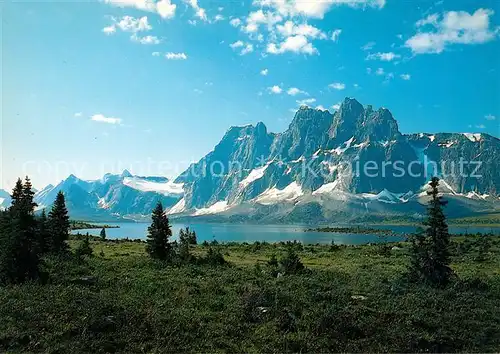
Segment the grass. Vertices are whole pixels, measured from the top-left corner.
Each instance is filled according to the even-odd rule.
[[[294,246],[307,270],[300,274],[274,277],[267,270],[266,263],[273,254],[281,255],[285,250],[284,244],[239,244],[217,245],[230,265],[215,267],[203,265],[165,266],[147,259],[142,242],[90,241],[95,255],[83,261],[52,259],[45,259],[49,279],[47,284],[28,284],[0,288],[0,352],[134,352],[138,353],[191,352],[381,352],[499,352],[500,345],[500,240],[494,237],[485,261],[477,262],[478,238],[470,236],[453,239],[454,258],[452,266],[458,278],[447,288],[442,290],[409,284],[403,280],[408,260],[406,243],[395,244],[388,256],[382,256],[378,245],[350,246]],[[206,254],[208,247],[199,245],[191,250],[198,255]],[[77,241],[70,241],[70,246],[75,247]]]

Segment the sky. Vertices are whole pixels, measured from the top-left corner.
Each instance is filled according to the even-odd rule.
[[[271,132],[285,131],[299,106],[303,104],[334,112],[345,97],[354,97],[363,104],[389,108],[403,133],[426,132],[478,132],[500,137],[500,3],[496,0],[409,1],[393,0],[256,0],[250,1],[158,0],[104,0],[100,1],[7,2],[0,5],[2,21],[2,86],[0,188],[11,189],[17,177],[29,175],[36,189],[56,183],[72,174],[84,179],[98,179],[106,172],[119,173],[125,168],[138,175],[161,175],[172,178],[213,149],[230,126],[264,122]]]

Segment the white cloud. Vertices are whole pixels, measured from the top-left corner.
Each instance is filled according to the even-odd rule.
[[[82,116],[82,112],[76,112],[74,115],[74,117],[81,117]]]
[[[275,94],[281,94],[283,90],[282,89],[280,86],[276,85],[273,86],[268,88],[269,92]]]
[[[288,37],[296,35],[301,35],[313,39],[319,38],[320,39],[326,39],[327,35],[319,29],[311,25],[307,24],[301,24],[297,25],[290,20],[281,25],[277,25],[276,30],[284,37]]]
[[[355,83],[354,82],[353,87],[357,89],[358,87],[359,89],[359,84]]]
[[[405,46],[411,49],[414,54],[439,53],[443,52],[447,46],[455,44],[478,44],[487,42],[495,39],[500,31],[499,27],[495,28],[490,28],[490,17],[494,14],[493,10],[480,8],[472,14],[464,11],[453,11],[447,12],[442,15],[433,14],[424,19],[420,20],[416,23],[417,27],[434,27],[425,32],[419,32],[406,41]]]
[[[375,73],[376,75],[381,76],[385,74],[385,72],[383,68],[378,68]]]
[[[490,114],[489,114],[485,116],[485,119],[491,121],[496,120],[496,117],[494,115]]]
[[[342,30],[341,29],[338,29],[334,30],[331,34],[331,40],[335,42],[337,42],[341,33],[342,33]]]
[[[159,52],[152,52],[152,56],[159,57],[161,53]]]
[[[282,21],[284,19],[280,16],[271,11],[264,12],[261,8],[258,10],[250,13],[246,20],[247,24],[242,28],[244,32],[251,33],[256,33],[259,29],[260,25],[264,24],[267,25],[268,30],[271,30],[273,26],[277,23]]]
[[[244,45],[244,42],[240,40],[237,41],[231,44],[230,45],[231,48],[234,49],[241,47],[245,46]]]
[[[165,54],[165,58],[169,60],[185,60],[187,59],[187,55],[184,53],[176,53],[170,52]]]
[[[372,42],[374,41],[370,42],[369,42],[362,46],[361,49],[367,51],[373,49],[373,48],[376,44],[376,42]]]
[[[308,40],[305,36],[301,35],[295,35],[287,38],[277,46],[275,43],[269,43],[267,47],[267,52],[271,54],[281,54],[287,52],[302,53],[311,55],[318,54],[317,50]]]
[[[320,105],[316,106],[316,109],[325,111],[326,110],[327,110],[324,106]]]
[[[175,16],[176,5],[171,3],[171,0],[160,0],[155,2],[154,0],[104,0],[104,2],[115,6],[122,7],[132,7],[140,10],[149,12],[158,13],[161,17],[166,19],[171,18]]]
[[[242,21],[238,18],[234,18],[229,21],[229,22],[231,26],[235,27],[239,27],[241,25]]]
[[[134,34],[144,31],[148,31],[152,29],[148,21],[147,15],[140,18],[135,18],[131,16],[124,16],[119,19],[112,17],[113,24],[102,29],[103,32],[108,35],[115,33],[117,29],[126,32],[131,32]]]
[[[113,25],[109,26],[108,26],[102,29],[102,33],[103,32],[108,35],[113,34],[116,32],[116,27]]]
[[[308,106],[316,102],[316,99],[314,98],[307,98],[309,99],[297,100],[296,103],[300,106]]]
[[[261,75],[266,76],[268,75],[269,70],[267,69],[263,69],[260,73]]]
[[[241,49],[240,55],[245,55],[249,53],[253,52],[254,48],[253,50],[253,45],[249,43],[248,42],[242,50]]]
[[[244,55],[253,52],[254,49],[252,44],[250,43],[246,43],[240,40],[237,41],[229,45],[234,50],[241,48],[240,55]]]
[[[419,27],[425,26],[431,24],[429,25],[437,26],[438,24],[439,15],[437,14],[430,14],[424,19],[422,19],[416,22],[416,26]]]
[[[401,56],[392,52],[388,52],[382,53],[383,52],[379,52],[377,53],[369,54],[366,58],[366,60],[371,60],[390,61],[400,58]]]
[[[140,18],[135,18],[131,16],[123,16],[117,23],[116,21],[116,26],[125,32],[135,32],[133,33],[144,31],[148,31],[152,29],[148,21],[147,15]]]
[[[293,96],[300,94],[303,94],[308,95],[308,93],[295,87],[291,87],[293,88],[288,89],[287,94]]]
[[[483,124],[479,124],[479,125],[474,126],[479,129],[484,129],[487,127]]]
[[[332,109],[333,109],[337,111],[340,109],[341,104],[339,103],[338,103],[334,105],[333,104]]]
[[[214,18],[214,22],[222,21],[226,18],[223,15],[219,14],[217,14]]]
[[[367,74],[371,74],[372,73],[372,69],[371,68],[367,68],[366,70]]]
[[[195,16],[204,21],[208,21],[208,20],[205,9],[200,7],[198,3],[198,0],[184,0],[184,2],[188,4],[192,7],[195,12]]]
[[[346,86],[344,83],[336,82],[337,83],[333,83],[329,85],[328,86],[328,87],[336,90],[344,90]]]
[[[135,34],[134,33],[131,37],[132,40],[139,43],[146,45],[155,45],[161,43],[161,41],[158,37],[149,35],[142,37],[140,37]]]
[[[291,17],[298,16],[302,16],[322,19],[327,12],[334,6],[345,5],[353,7],[359,7],[363,8],[366,7],[383,8],[385,4],[385,0],[323,0],[319,1],[303,0],[292,0],[288,1],[282,0],[254,0],[253,5],[272,8],[282,15]]]
[[[204,92],[201,90],[196,88],[192,90],[194,91],[193,92],[197,94],[201,94]]]
[[[102,114],[96,114],[91,117],[92,122],[93,121],[100,122],[110,124],[121,124],[122,120],[123,119],[111,117],[107,117]]]
[[[401,79],[405,80],[409,80],[411,79],[411,75],[409,74],[402,74],[400,75]]]
[[[156,3],[156,5],[157,11],[160,16],[165,19],[173,18],[175,15],[176,5],[171,3],[171,0],[161,0]]]

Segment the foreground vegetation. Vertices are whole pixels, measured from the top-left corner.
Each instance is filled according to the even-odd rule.
[[[299,244],[243,244],[191,246],[191,252],[198,256],[205,255],[212,246],[222,253],[228,264],[220,266],[197,264],[163,266],[147,257],[144,243],[90,240],[94,255],[79,260],[47,258],[43,269],[50,274],[46,284],[30,283],[0,288],[0,351],[25,352],[29,351],[74,352],[218,352],[314,352],[339,351],[448,352],[456,351],[499,352],[500,345],[500,240],[493,237],[485,260],[478,260],[482,238],[470,236],[452,241],[452,267],[456,276],[445,290],[411,284],[403,281],[408,262],[409,243],[393,244],[386,255],[380,245],[350,246],[303,246]],[[295,249],[305,267],[303,271],[293,274],[276,275],[267,264],[273,255],[282,256],[290,246]],[[69,240],[73,250],[80,245],[81,240]]]

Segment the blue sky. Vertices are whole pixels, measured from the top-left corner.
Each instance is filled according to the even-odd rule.
[[[37,188],[57,182],[71,173],[86,179],[99,178],[104,172],[117,172],[126,168],[137,174],[175,175],[210,151],[230,126],[263,121],[271,132],[285,131],[293,116],[293,111],[302,103],[335,111],[334,106],[345,97],[355,97],[362,103],[388,107],[398,121],[402,132],[481,132],[500,136],[500,3],[495,0],[472,1],[327,0],[320,2],[293,0],[218,1],[188,0],[108,0],[97,2],[23,2],[2,4],[2,172],[0,188],[10,188],[17,177],[28,173]]]

